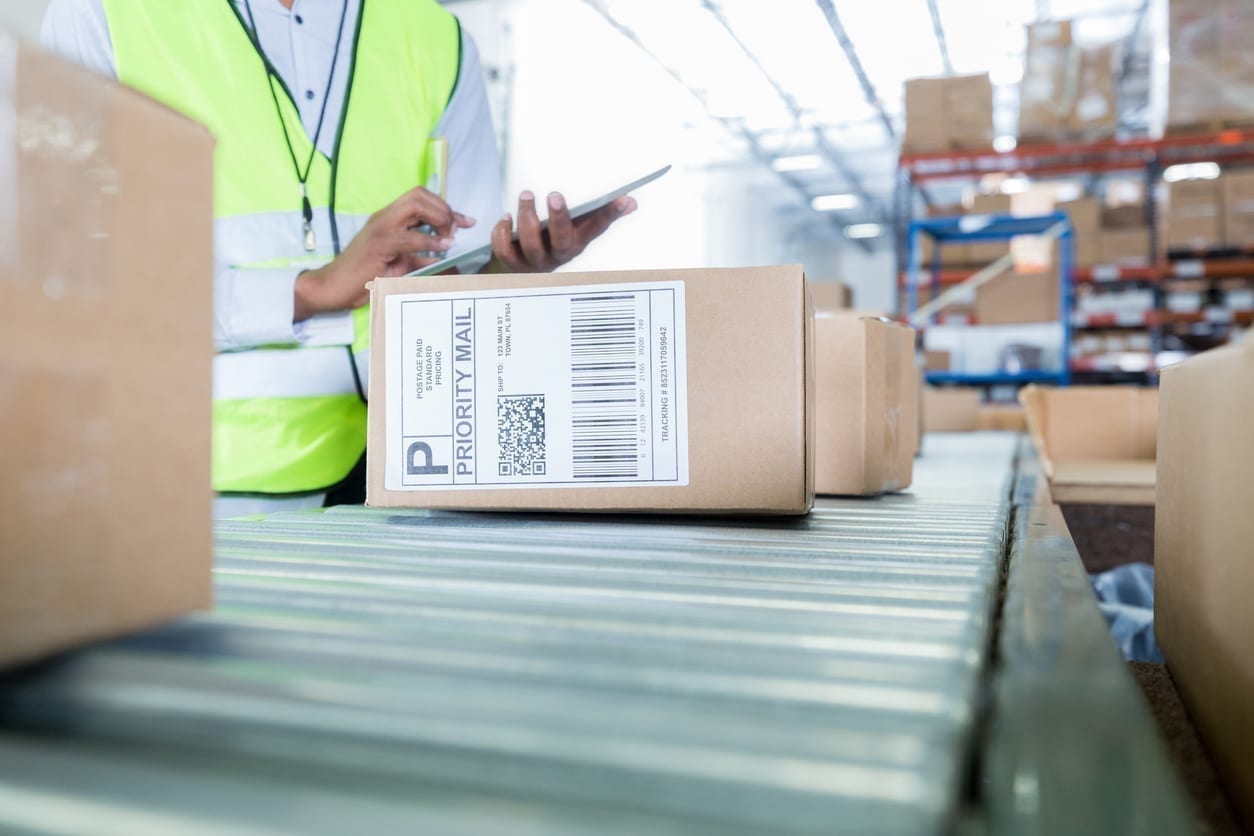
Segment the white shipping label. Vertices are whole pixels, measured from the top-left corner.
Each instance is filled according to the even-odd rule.
[[[675,281],[627,284],[394,295],[386,297],[387,407],[385,486],[388,490],[685,485],[689,484],[684,283]]]

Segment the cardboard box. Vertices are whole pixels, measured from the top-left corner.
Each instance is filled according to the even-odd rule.
[[[911,482],[914,456],[918,448],[919,373],[914,358],[915,330],[883,319],[843,315],[817,315],[815,322],[816,369],[815,492],[832,495],[872,495],[905,489]]]
[[[975,431],[978,426],[978,413],[981,402],[981,397],[978,389],[925,387],[923,399],[924,426],[925,432],[966,432]]]
[[[917,78],[907,80],[904,85],[904,101],[906,120],[902,151],[906,153],[926,153],[949,151],[947,103],[948,95],[947,78]]]
[[[826,311],[847,310],[852,308],[852,291],[850,287],[838,281],[832,280],[817,281],[813,280],[807,280],[807,284],[813,299],[816,312]]]
[[[924,353],[924,369],[927,371],[949,371],[951,368],[951,352],[938,350],[926,350]]]
[[[1168,250],[1206,250],[1220,246],[1223,238],[1221,219],[1218,215],[1212,214],[1192,217],[1173,215],[1167,216],[1164,221],[1165,229],[1165,245]]]
[[[1141,204],[1122,204],[1117,206],[1104,206],[1101,210],[1100,222],[1103,228],[1114,229],[1146,226],[1145,206]]]
[[[1134,267],[1148,266],[1152,260],[1150,231],[1148,227],[1135,228],[1105,229],[1100,233],[1100,263]]]
[[[1162,371],[1159,422],[1159,485],[1156,518],[1155,632],[1173,679],[1217,769],[1220,778],[1247,827],[1254,828],[1254,676],[1254,660],[1248,644],[1254,633],[1254,516],[1251,512],[1251,476],[1254,472],[1254,434],[1250,430],[1250,417],[1254,412],[1254,343],[1249,342],[1208,352]]]
[[[1099,200],[1091,196],[1059,204],[1057,208],[1068,213],[1072,224],[1075,262],[1076,267],[1091,267],[1101,263],[1101,251],[1100,238],[1102,223],[1102,208]]]
[[[1199,179],[1195,180],[1184,180],[1168,183],[1166,191],[1167,206],[1165,207],[1168,213],[1191,216],[1217,214],[1221,199],[1221,185],[1217,179]]]
[[[1025,412],[1021,406],[1014,404],[986,404],[979,407],[976,418],[978,431],[998,431],[1025,432],[1027,428]]]
[[[1026,274],[1011,273],[998,276],[976,290],[975,320],[982,324],[1012,324],[1055,321],[1059,318],[1059,302],[1060,292],[1057,273]]]
[[[950,147],[955,150],[978,150],[992,147],[994,137],[993,94],[990,76],[986,73],[974,75],[957,76],[947,79],[947,103],[948,119],[947,131]]]
[[[1107,386],[1053,388],[1031,385],[1020,391],[1019,399],[1026,411],[1027,425],[1043,470],[1048,478],[1053,499],[1059,504],[1078,503],[1149,505],[1154,504],[1156,432],[1158,393],[1155,389]]]
[[[755,268],[378,279],[372,285],[372,338],[367,497],[371,506],[501,510],[626,511],[805,514],[813,503],[814,395],[812,303],[799,265]]]
[[[1062,140],[1067,127],[1067,121],[1073,109],[1078,68],[1075,64],[1078,54],[1073,45],[1071,21],[1044,21],[1027,26],[1027,47],[1025,55],[1024,74],[1020,84],[1020,106],[1018,126],[1018,136],[1021,145],[1052,143]]]
[[[970,214],[999,214],[1008,215],[1013,213],[1012,195],[997,193],[980,193],[973,196],[970,210]]]
[[[212,140],[206,130],[132,91],[11,40],[0,31],[0,53],[16,47],[16,76],[0,77],[0,171],[8,154],[10,180],[0,176],[0,421],[0,607],[0,666],[26,662],[82,643],[114,637],[211,605],[211,543],[210,434],[212,339]],[[22,144],[3,134],[17,122],[26,131]]]
[[[1227,171],[1221,179],[1223,230],[1222,236],[1224,245],[1243,248],[1254,246],[1254,170],[1245,170]]]

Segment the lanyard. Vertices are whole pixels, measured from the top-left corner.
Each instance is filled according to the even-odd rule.
[[[262,46],[249,0],[243,0],[251,29],[249,34],[255,48],[262,59],[267,72],[267,81],[292,164],[300,185],[303,222],[302,227],[304,250],[311,253],[316,250],[316,241],[313,229],[313,210],[308,194],[307,182],[313,161],[317,153],[317,146],[324,122],[327,106],[339,56],[344,26],[347,16],[348,0],[344,0],[329,73],[327,79],[315,131],[311,141],[311,150],[303,168],[297,159],[275,88],[277,73]]]

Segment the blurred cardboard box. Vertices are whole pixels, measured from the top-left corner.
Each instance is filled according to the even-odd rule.
[[[975,75],[938,78],[919,78],[906,80],[904,88],[906,127],[902,149],[903,153],[935,153],[955,150],[992,148],[993,137],[992,85],[987,73]]]
[[[1162,371],[1158,455],[1159,484],[1156,517],[1155,633],[1180,694],[1212,758],[1227,793],[1248,826],[1254,827],[1254,676],[1254,658],[1249,651],[1249,640],[1254,634],[1254,516],[1251,512],[1250,487],[1254,466],[1254,434],[1250,429],[1250,416],[1254,414],[1254,343],[1248,342],[1207,352]]]
[[[852,308],[852,291],[849,286],[841,282],[833,280],[808,280],[807,284],[813,299],[816,312],[827,311],[846,310]]]
[[[16,47],[16,78],[0,79],[0,112],[15,116],[25,141],[5,146],[0,115],[0,155],[10,154],[12,180],[0,184],[0,218],[0,239],[9,242],[0,253],[0,341],[5,359],[0,374],[0,472],[0,666],[26,662],[79,644],[120,636],[211,605],[211,517],[210,446],[213,258],[212,177],[213,142],[205,129],[135,92],[23,45]],[[0,52],[15,45],[0,31]]]
[[[1254,7],[1246,0],[1173,0],[1169,5],[1169,43],[1171,58],[1169,66],[1168,134],[1212,133],[1228,127],[1248,128],[1254,121],[1254,57],[1248,47],[1254,36]]]
[[[1221,179],[1222,213],[1224,229],[1222,237],[1226,246],[1243,248],[1254,246],[1254,170],[1246,169],[1226,172]]]
[[[372,285],[372,339],[367,498],[371,506],[501,510],[626,511],[805,514],[812,506],[814,465],[813,308],[800,266],[754,268],[378,279]]]
[[[1068,79],[1074,79],[1078,69],[1073,63],[1072,27],[1070,21],[1042,21],[1027,27],[1027,47],[1025,55],[1024,73],[1020,86],[1020,107],[1018,129],[1020,144],[1046,144],[1058,141],[1071,109],[1071,97],[1067,95]]]
[[[1171,250],[1207,250],[1220,246],[1223,238],[1220,216],[1213,215],[1191,216],[1168,215],[1164,220],[1166,249]]]
[[[951,352],[939,350],[925,350],[924,355],[925,360],[924,365],[925,371],[937,371],[942,372],[951,370]]]
[[[1180,249],[1197,250],[1216,248],[1222,244],[1224,232],[1223,221],[1223,185],[1216,179],[1180,180],[1166,185],[1167,202],[1163,222],[1165,243],[1168,250]]]
[[[1056,272],[1031,274],[1009,273],[996,277],[976,290],[975,320],[982,324],[1012,324],[1057,321],[1059,317],[1059,301],[1060,291]]]
[[[976,429],[984,431],[999,431],[1026,432],[1026,414],[1021,406],[1014,404],[986,404],[979,407],[976,418]]]
[[[975,431],[978,426],[978,413],[982,397],[977,389],[925,387],[923,399],[924,424],[925,432],[966,432]]]
[[[1100,263],[1132,267],[1141,267],[1148,266],[1152,260],[1150,231],[1148,227],[1132,228],[1104,229],[1100,234]]]
[[[999,193],[991,194],[980,193],[972,197],[970,214],[1010,215],[1013,211],[1011,196]],[[968,245],[968,256],[973,264],[984,266],[993,262],[1010,252],[1011,241],[1000,241],[973,243]]]
[[[871,495],[905,489],[911,482],[914,456],[918,448],[919,373],[914,359],[915,330],[883,319],[847,315],[818,315],[815,322],[816,370],[815,487],[818,494],[847,495]]]
[[[991,148],[994,141],[993,94],[990,76],[986,73],[971,75],[947,78],[948,139],[952,150],[979,150]]]
[[[964,267],[971,263],[969,244],[946,243],[939,246],[941,267]],[[926,271],[931,269],[934,254],[937,249],[934,239],[930,235],[920,234],[919,239],[921,268]],[[927,212],[928,218],[955,217],[966,213],[961,204],[930,207]]]
[[[1013,213],[1013,201],[1011,195],[998,193],[976,193],[972,198],[970,210],[970,214],[996,214],[1009,215]]]
[[[1059,504],[1086,503],[1126,505],[1150,505],[1154,504],[1158,390],[1129,387],[1076,386],[1059,388],[1031,385],[1020,391],[1020,402],[1025,408],[1028,428],[1043,469],[1049,481],[1052,498]]]
[[[1086,197],[1058,204],[1058,210],[1067,212],[1072,223],[1075,260],[1075,267],[1091,267],[1101,263],[1101,245],[1100,238],[1102,223],[1102,208],[1099,199],[1091,197]]]

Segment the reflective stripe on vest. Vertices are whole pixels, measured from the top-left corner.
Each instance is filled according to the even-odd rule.
[[[215,136],[215,228],[217,257],[234,268],[318,265],[332,258],[328,208],[334,183],[336,219],[341,246],[346,246],[368,217],[407,190],[428,180],[425,138],[433,132],[456,84],[461,59],[458,21],[431,0],[361,0],[344,114],[338,140],[335,165],[317,152],[307,180],[319,250],[311,257],[303,251],[299,186],[267,82],[266,70],[230,0],[103,0],[120,80],[205,124]],[[221,356],[215,364],[213,479],[215,490],[267,493],[305,492],[325,488],[347,475],[365,447],[365,406],[357,395],[347,349],[315,347],[316,338],[302,348],[264,349]],[[298,160],[305,160],[314,146],[305,133],[297,106],[275,81],[281,113]],[[363,355],[368,348],[368,312],[359,308],[333,336]]]

